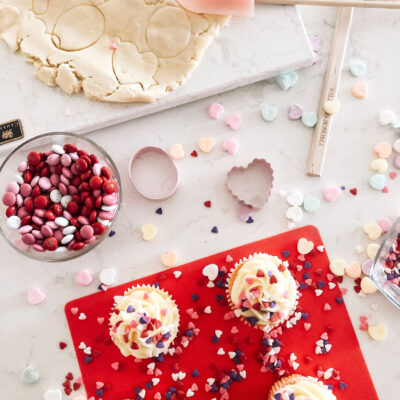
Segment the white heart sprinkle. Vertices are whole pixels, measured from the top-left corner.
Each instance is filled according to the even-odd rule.
[[[179,278],[182,274],[182,271],[174,271],[173,273],[175,277],[175,278]]]
[[[85,320],[86,319],[86,315],[84,313],[80,313],[79,318],[78,316],[79,320]]]
[[[83,351],[85,354],[90,355],[91,353],[91,347],[89,346],[90,347],[86,347]]]
[[[217,352],[218,355],[224,355],[225,353],[226,352],[222,349],[224,348],[219,348]]]
[[[86,344],[83,342],[81,342],[79,346],[79,349],[83,349],[82,350],[86,348]]]
[[[217,265],[215,264],[210,264],[206,266],[205,266],[202,271],[202,274],[207,277],[210,281],[214,281],[218,276],[218,274],[219,270]]]
[[[208,306],[204,309],[204,313],[209,314],[211,314],[212,311],[210,306]]]

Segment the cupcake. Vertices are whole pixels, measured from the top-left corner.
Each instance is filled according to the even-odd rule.
[[[161,354],[167,352],[169,347],[177,335],[179,323],[179,312],[174,300],[167,292],[150,285],[143,285],[134,287],[124,293],[125,296],[115,297],[115,302],[110,319],[110,333],[111,339],[125,357],[132,356],[142,359],[157,357]]]
[[[279,381],[275,382],[270,391],[268,396],[268,400],[336,400],[337,398],[327,386],[313,377],[306,377],[296,374],[294,374],[287,377],[281,378]]]
[[[255,254],[235,265],[228,279],[228,286],[227,290],[229,302],[236,315],[252,326],[260,328],[266,332],[268,332],[288,320],[295,310],[297,305],[298,293],[296,281],[288,269],[288,263],[282,261],[277,257],[266,254],[260,253]]]

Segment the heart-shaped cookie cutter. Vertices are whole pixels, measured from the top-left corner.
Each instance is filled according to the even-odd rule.
[[[136,190],[145,198],[151,200],[164,200],[172,196],[176,191],[179,185],[179,176],[177,168],[173,160],[167,152],[158,147],[149,146],[141,149],[131,158],[129,165],[129,176]]]
[[[228,172],[226,183],[228,190],[237,200],[252,208],[259,209],[263,207],[269,198],[273,186],[274,178],[273,169],[270,163],[264,159],[256,158],[246,166],[234,167]]]

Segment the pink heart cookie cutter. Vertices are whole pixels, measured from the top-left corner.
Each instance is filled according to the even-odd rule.
[[[140,149],[131,159],[129,165],[129,176],[136,190],[145,198],[151,200],[164,200],[172,196],[176,191],[179,185],[179,176],[177,168],[173,160],[167,152],[157,147],[150,146]]]
[[[268,200],[273,186],[274,178],[273,170],[271,164],[264,159],[257,159],[252,160],[247,166],[234,167],[228,172],[227,177],[226,184],[229,191],[238,201],[253,208],[259,209],[263,207]]]

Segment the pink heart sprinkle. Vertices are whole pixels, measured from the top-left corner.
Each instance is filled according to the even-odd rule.
[[[325,303],[324,307],[324,311],[330,311],[331,310],[331,306],[327,303]]]
[[[161,396],[160,392],[158,392],[154,395],[154,399],[157,400],[161,400],[162,397]]]
[[[302,254],[298,256],[298,260],[301,261],[305,261],[305,255]]]
[[[222,149],[226,152],[232,155],[237,153],[239,149],[239,142],[234,138],[229,138],[223,142]]]
[[[45,300],[46,296],[46,294],[39,288],[33,288],[28,292],[27,299],[28,303],[32,305],[37,305],[41,303]]]
[[[162,371],[160,369],[156,368],[154,372],[155,376],[157,377],[162,375]],[[177,354],[179,354],[178,352]]]
[[[382,193],[388,193],[389,192],[389,188],[386,186],[382,189]]]
[[[391,179],[395,179],[397,177],[397,173],[395,172],[391,172],[390,171],[389,176]]]
[[[359,329],[363,331],[364,331],[368,330],[369,326],[369,324],[367,322],[363,322],[359,325]]]
[[[330,186],[323,189],[323,196],[327,202],[332,202],[336,201],[339,196],[341,195],[341,191],[339,187],[335,186]]]
[[[198,385],[197,387],[196,383],[193,383],[191,387],[192,392],[193,391],[197,391],[198,389]]]
[[[100,389],[104,387],[104,383],[102,382],[96,382],[96,389]]]
[[[304,323],[304,327],[305,331],[309,331],[311,327],[311,323]]]
[[[83,286],[87,286],[91,284],[93,280],[93,278],[88,270],[84,269],[80,271],[75,275],[75,283],[78,285]]]
[[[114,370],[118,370],[119,368],[119,362],[115,362],[111,364],[111,366]]]
[[[238,333],[239,332],[236,326],[233,326],[231,330],[231,333],[234,334]]]
[[[195,327],[194,323],[193,322],[189,322],[188,325],[188,329],[194,329]]]
[[[328,281],[331,281],[335,278],[333,274],[328,273],[327,276]]]
[[[227,255],[226,258],[226,262],[232,262],[233,260],[233,258],[229,255]]]
[[[328,340],[329,338],[327,333],[325,332],[321,335],[321,339],[324,340]]]
[[[224,110],[223,106],[221,104],[217,103],[212,103],[208,108],[208,114],[210,118],[215,120],[219,119]]]
[[[241,124],[241,116],[238,114],[231,114],[225,118],[225,122],[227,126],[233,130],[237,130],[240,128]]]
[[[101,325],[104,323],[104,317],[98,317],[97,320],[98,324]]]

